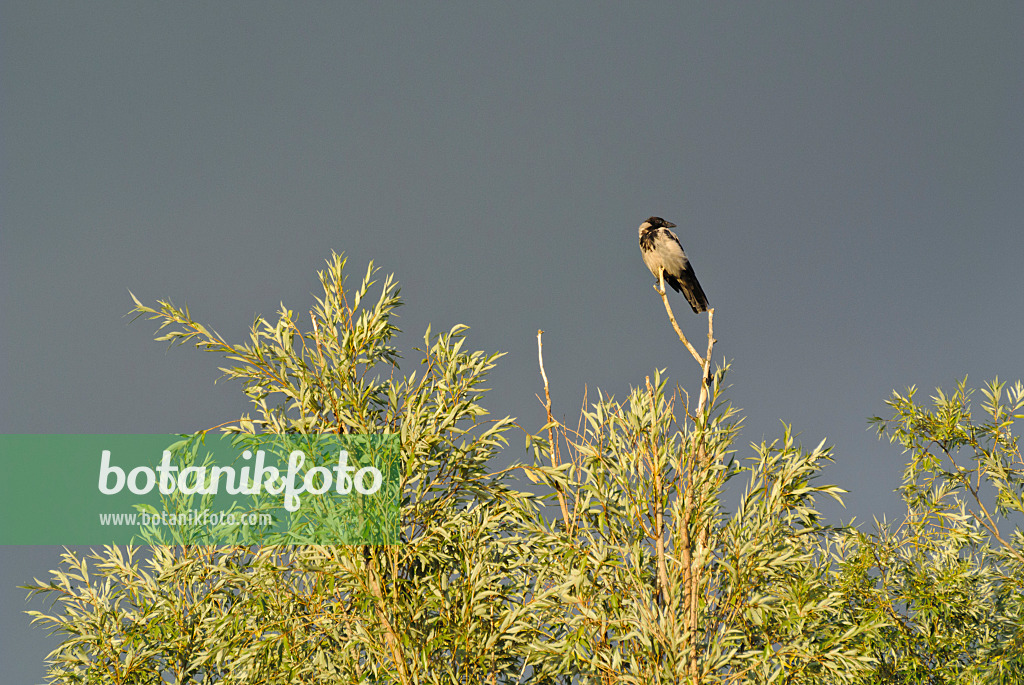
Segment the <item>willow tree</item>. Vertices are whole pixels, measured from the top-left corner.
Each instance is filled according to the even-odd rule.
[[[482,403],[486,377],[501,355],[467,350],[464,325],[436,335],[427,329],[412,372],[401,371],[394,316],[401,303],[396,282],[370,265],[356,288],[348,286],[344,258],[335,254],[319,276],[324,293],[302,317],[282,306],[275,320],[256,317],[246,342],[232,343],[167,300],[152,308],[135,299],[134,314],[159,322],[157,340],[179,345],[190,344],[225,358],[224,376],[239,383],[254,409],[217,429],[238,433],[289,433],[399,434],[402,459],[401,544],[388,546],[159,547],[141,555],[137,549],[106,548],[84,556],[67,551],[50,581],[29,588],[54,600],[48,612],[33,612],[34,618],[64,637],[50,657],[49,675],[56,682],[135,683],[351,683],[492,682],[502,673],[521,671],[532,626],[526,600],[527,574],[515,561],[528,555],[507,533],[531,506],[530,497],[509,488],[500,474],[489,473],[488,462],[505,445],[512,418],[491,419]]]
[[[529,464],[498,470],[491,461],[508,446],[511,417],[492,419],[483,405],[486,377],[501,355],[466,349],[466,327],[425,334],[409,370],[394,343],[398,287],[370,264],[356,287],[347,284],[344,258],[334,254],[319,276],[324,292],[303,316],[283,307],[274,319],[255,318],[247,342],[231,343],[167,300],[150,307],[135,299],[135,314],[158,322],[158,340],[215,353],[227,361],[222,371],[251,400],[252,410],[214,428],[236,434],[396,434],[401,442],[400,545],[351,545],[110,547],[84,554],[67,551],[49,579],[27,587],[51,602],[32,617],[62,637],[49,659],[49,678],[56,683],[527,683],[802,683],[1016,683],[1024,670],[1024,466],[1012,427],[1024,407],[1024,386],[988,385],[980,416],[974,416],[966,386],[923,407],[909,393],[892,398],[893,416],[877,426],[909,454],[902,489],[908,512],[901,524],[868,531],[827,525],[816,508],[820,498],[840,498],[842,489],[819,482],[820,470],[833,456],[824,443],[806,450],[786,426],[781,438],[741,451],[735,444],[740,418],[725,396],[727,366],[712,367],[714,310],[708,312],[707,350],[702,354],[683,336],[662,286],[657,289],[685,353],[675,375],[685,378],[691,357],[696,364],[693,395],[655,369],[622,400],[600,394],[572,424],[556,420],[537,333],[545,422],[526,436]]]

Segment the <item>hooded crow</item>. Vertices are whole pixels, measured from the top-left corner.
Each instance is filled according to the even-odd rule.
[[[677,237],[670,229],[677,226],[661,218],[651,216],[639,226],[639,243],[644,262],[654,276],[659,278],[659,270],[664,270],[664,279],[676,292],[682,292],[695,313],[707,311],[708,301],[701,287]]]

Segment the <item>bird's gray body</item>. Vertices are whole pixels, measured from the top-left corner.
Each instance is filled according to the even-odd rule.
[[[676,225],[658,217],[650,217],[639,226],[639,242],[644,262],[654,276],[658,279],[660,270],[664,270],[664,279],[674,290],[683,294],[696,314],[708,310],[708,301],[701,287],[677,237],[670,229]]]

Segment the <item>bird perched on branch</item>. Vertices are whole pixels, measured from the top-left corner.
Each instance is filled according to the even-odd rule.
[[[659,271],[664,271],[664,282],[668,283],[674,290],[683,294],[695,313],[708,311],[708,302],[683,249],[675,233],[669,230],[677,225],[652,215],[639,226],[639,243],[644,262],[654,276],[660,280]]]

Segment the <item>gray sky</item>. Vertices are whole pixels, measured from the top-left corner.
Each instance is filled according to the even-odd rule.
[[[1021,228],[1024,217],[1024,5],[1017,3],[440,4],[80,3],[20,2],[0,5],[0,353],[0,430],[9,433],[191,432],[235,418],[246,407],[237,386],[215,380],[218,357],[152,342],[152,323],[127,324],[130,289],[146,302],[169,297],[230,339],[241,340],[255,313],[309,309],[319,270],[332,249],[346,252],[355,278],[372,258],[403,286],[402,343],[407,358],[429,322],[436,330],[467,323],[471,348],[509,352],[493,375],[489,408],[540,428],[535,333],[545,329],[545,362],[557,413],[576,418],[584,386],[621,397],[659,366],[692,390],[699,375],[667,323],[636,244],[636,226],[651,213],[673,221],[716,314],[716,358],[732,360],[729,397],[747,416],[739,444],[781,435],[780,419],[792,423],[808,447],[827,437],[837,455],[825,478],[848,489],[847,509],[824,507],[836,520],[898,514],[899,452],[867,430],[865,418],[882,412],[889,392],[915,383],[926,394],[969,373],[971,382],[1022,378]],[[0,549],[0,658],[8,682],[38,682],[51,641],[24,618],[24,592],[12,588],[56,566],[53,548]],[[674,296],[683,329],[699,339],[706,324]],[[525,458],[521,437],[513,435],[508,459]]]

